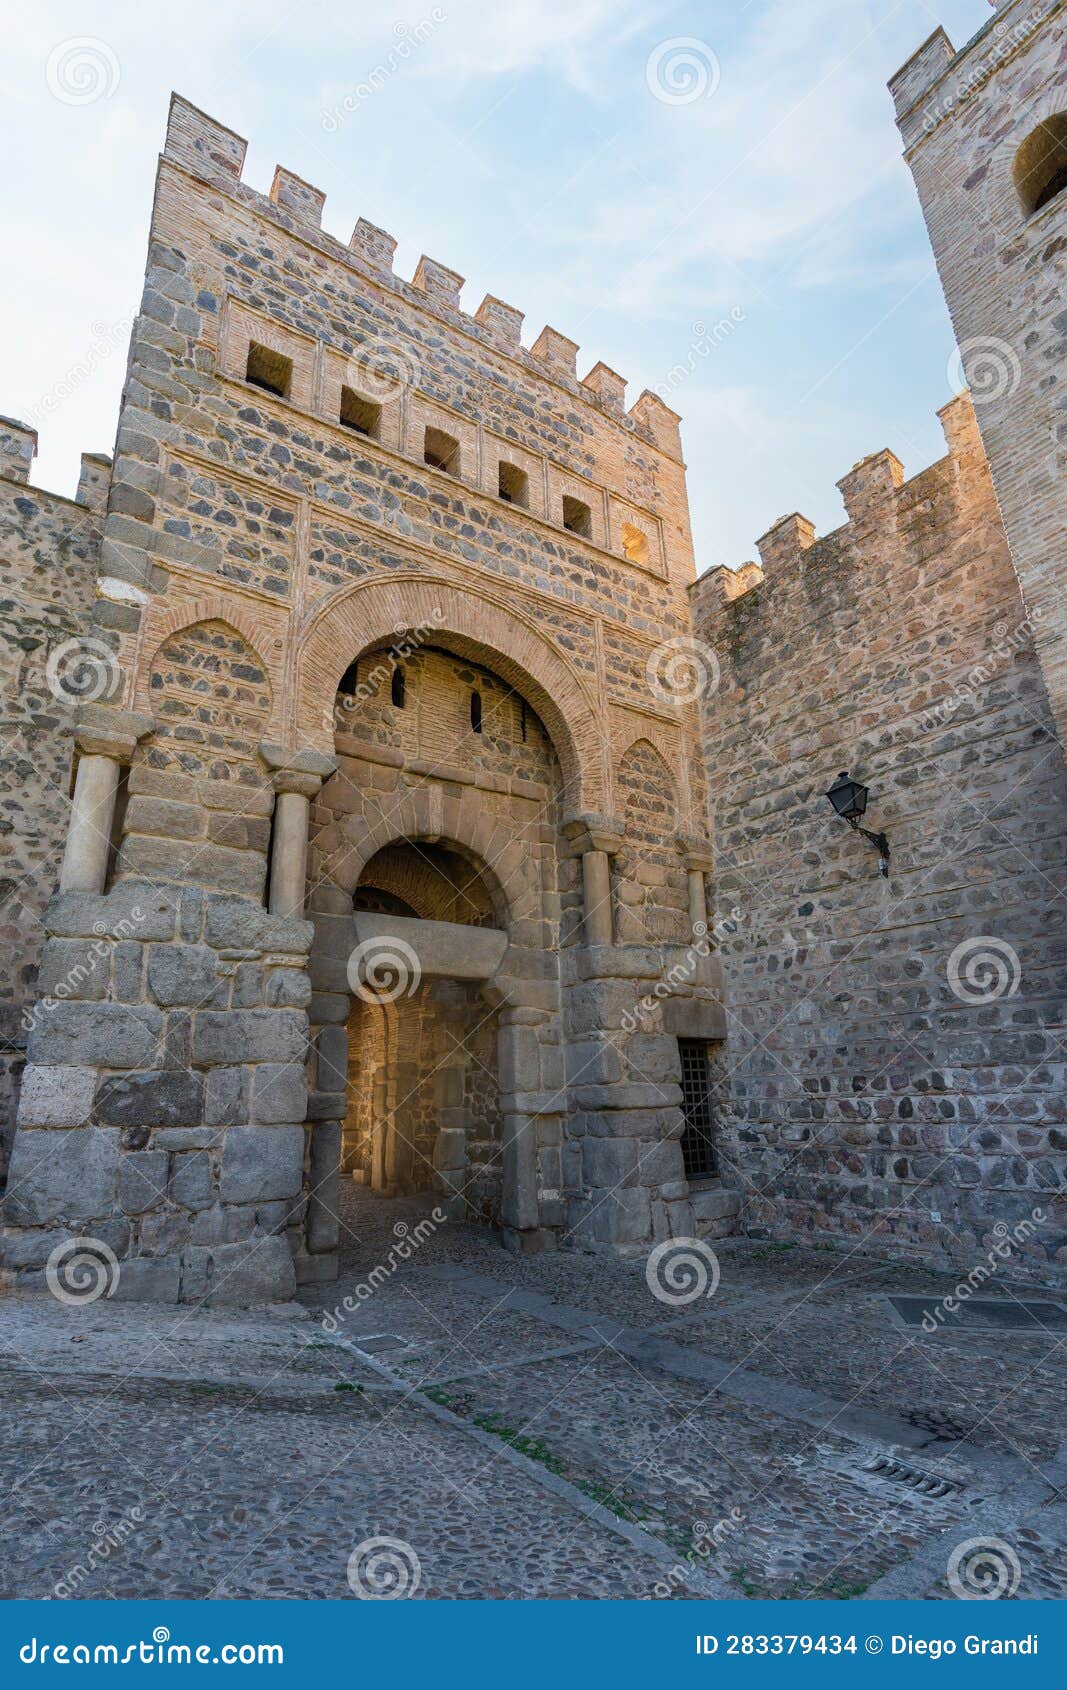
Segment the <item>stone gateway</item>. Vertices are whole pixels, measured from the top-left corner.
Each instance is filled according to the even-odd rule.
[[[999,337],[1019,382],[987,410],[979,380],[942,410],[946,456],[908,481],[891,450],[865,457],[841,481],[848,522],[821,539],[802,515],[781,518],[759,543],[760,563],[695,575],[678,416],[651,390],[627,406],[625,379],[600,362],[579,380],[576,345],[551,326],[523,345],[521,311],[489,295],[467,315],[457,272],[424,255],[409,282],[394,274],[392,237],[360,219],[347,246],[322,231],[323,194],[279,165],[268,197],[243,183],[244,140],[175,95],[159,164],[144,292],[132,334],[113,460],[87,455],[74,502],[29,486],[34,430],[0,419],[3,710],[2,1065],[5,1272],[33,1286],[74,1238],[115,1264],[116,1296],[215,1305],[281,1301],[336,1274],[341,1180],[386,1196],[430,1193],[448,1220],[480,1220],[516,1252],[579,1246],[647,1254],[660,1242],[747,1232],[965,1265],[1011,1231],[1015,1272],[1046,1281],[1064,1262],[1063,872],[1067,790],[1063,753],[1063,390],[1067,177],[1054,189],[1066,38],[1062,6],[1015,0],[959,55],[939,33],[893,81],[898,114],[961,335]],[[889,871],[825,800],[840,769],[869,788],[868,827],[886,834]],[[992,124],[1001,150],[974,172]]]

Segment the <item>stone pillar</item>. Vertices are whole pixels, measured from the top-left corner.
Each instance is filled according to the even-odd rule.
[[[272,915],[302,919],[306,884],[310,801],[321,785],[320,778],[287,770],[274,774],[274,785],[276,793],[270,873],[269,911]]]
[[[99,894],[104,891],[121,768],[129,764],[139,738],[150,732],[154,722],[150,717],[91,706],[78,713],[75,728],[75,743],[80,752],[67,837],[59,881],[59,891]]]
[[[78,764],[71,813],[59,882],[60,892],[102,893],[104,889],[121,763],[118,758],[102,754],[83,754]]]
[[[563,831],[582,861],[584,908],[584,941],[587,946],[611,946],[614,940],[610,868],[610,855],[620,850],[623,834],[622,824],[610,816],[589,814],[572,816],[564,825]]]
[[[682,854],[688,882],[688,901],[690,926],[694,937],[705,937],[708,931],[708,920],[706,886],[705,877],[711,872],[713,861],[710,846],[706,840],[694,835],[678,834],[676,842]]]
[[[306,886],[310,801],[318,793],[324,779],[336,769],[336,759],[325,754],[260,743],[259,751],[271,769],[276,794],[270,872],[269,912],[284,918],[302,919]]]

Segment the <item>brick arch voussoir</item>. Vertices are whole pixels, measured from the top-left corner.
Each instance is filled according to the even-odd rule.
[[[406,576],[353,584],[331,598],[306,629],[297,657],[296,731],[300,742],[328,752],[333,749],[333,708],[337,685],[348,664],[370,647],[414,629],[421,643],[439,644],[487,668],[515,687],[539,714],[554,745],[564,779],[568,806],[595,810],[604,806],[602,751],[604,730],[596,697],[559,648],[524,613],[483,592],[438,578]]]
[[[347,839],[321,866],[319,877],[349,896],[353,895],[367,866],[378,852],[392,844],[418,841],[425,836],[425,813],[416,790],[397,804],[386,817],[376,819],[356,835]],[[473,821],[461,816],[452,819],[444,833],[434,835],[434,842],[457,850],[485,875],[488,886],[506,912],[508,921],[515,919],[518,901],[527,889],[525,877],[516,870],[501,876],[494,866],[491,854],[491,826],[480,818]]]

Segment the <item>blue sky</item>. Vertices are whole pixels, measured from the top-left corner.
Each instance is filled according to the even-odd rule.
[[[72,494],[81,450],[112,450],[130,319],[139,297],[154,171],[172,86],[250,139],[245,179],[265,191],[278,161],[327,191],[324,226],[344,241],[361,214],[398,237],[397,272],[410,276],[422,251],[466,275],[465,308],[492,292],[525,312],[527,345],[547,321],[580,343],[579,374],[601,358],[628,379],[630,400],[649,385],[682,413],[699,571],[754,556],[754,540],[780,515],[798,508],[824,533],[844,516],[834,483],[867,452],[891,445],[912,475],[944,450],[935,411],[949,396],[952,337],[910,177],[902,161],[886,80],[940,22],[958,47],[990,17],[987,0],[711,0],[699,6],[620,0],[383,0],[239,0],[169,6],[82,3],[11,13],[0,72],[5,170],[4,352],[0,412],[36,419],[42,436],[34,481]]]

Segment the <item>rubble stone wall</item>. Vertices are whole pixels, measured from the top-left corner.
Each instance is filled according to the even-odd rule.
[[[950,454],[906,483],[890,452],[864,460],[841,482],[850,522],[817,541],[804,517],[783,518],[760,543],[762,568],[708,574],[694,588],[695,625],[721,665],[721,682],[705,713],[716,857],[715,895],[724,966],[728,1035],[716,1072],[722,1152],[742,1186],[745,1226],[778,1238],[833,1239],[921,1259],[972,1265],[1004,1229],[1025,1228],[1011,1271],[1045,1275],[1067,1252],[1062,1176],[1067,1104],[1062,1042],[1066,980],[1062,895],[1067,845],[1067,779],[1028,619],[1009,554],[971,405],[961,397],[941,412]],[[825,794],[841,769],[870,785],[867,826],[888,836],[890,876],[881,877],[877,852],[834,814]]]

